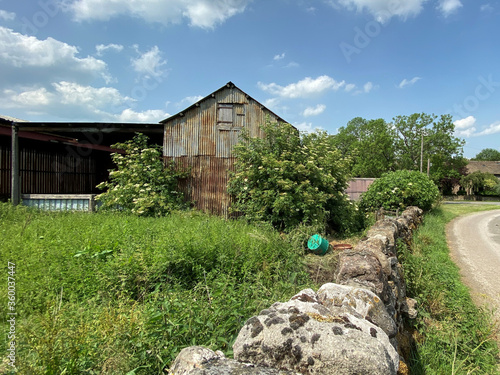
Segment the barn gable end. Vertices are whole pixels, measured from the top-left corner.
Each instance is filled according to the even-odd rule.
[[[242,130],[246,129],[252,137],[262,137],[263,133],[260,127],[268,118],[274,122],[285,122],[285,121],[241,90],[231,82],[182,111],[162,121],[165,127],[164,138],[164,157],[166,161],[174,160],[180,168],[191,169],[191,175],[182,182],[180,187],[187,200],[194,202],[195,207],[201,210],[220,215],[227,216],[230,202],[226,189],[230,171],[234,170],[234,157],[232,153],[233,148],[238,142]]]

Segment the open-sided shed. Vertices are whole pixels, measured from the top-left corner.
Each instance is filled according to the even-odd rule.
[[[95,186],[108,178],[108,169],[114,167],[110,154],[119,150],[112,149],[111,145],[131,139],[137,131],[147,134],[156,145],[162,143],[163,128],[161,124],[110,123],[54,122],[28,122],[0,115],[0,200],[11,199],[14,204],[18,204],[22,195],[38,195],[65,196],[79,194],[89,195],[101,192]]]
[[[181,189],[187,200],[194,202],[195,207],[206,212],[227,216],[230,200],[226,190],[229,177],[229,171],[233,170],[234,163],[233,148],[238,142],[242,130],[247,129],[252,137],[262,137],[263,133],[260,127],[267,119],[273,122],[286,122],[277,115],[237,87],[231,81],[224,86],[182,111],[162,121],[165,126],[164,141],[164,156],[167,162],[173,159],[180,168],[192,170],[190,176],[181,182]]]

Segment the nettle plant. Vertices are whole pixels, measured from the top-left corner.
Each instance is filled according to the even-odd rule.
[[[173,163],[165,165],[162,158],[162,151],[160,146],[148,146],[148,137],[141,133],[137,133],[133,139],[124,143],[116,143],[113,148],[122,150],[126,153],[112,153],[112,159],[118,169],[110,171],[109,180],[101,183],[96,187],[106,191],[95,198],[102,203],[101,209],[118,210],[142,216],[161,216],[167,214],[174,209],[182,208],[184,202],[182,193],[178,191],[178,178],[186,177],[187,173],[177,171]]]
[[[344,192],[348,184],[349,160],[343,158],[333,145],[330,136],[322,131],[301,135],[295,128],[288,124],[267,122],[261,127],[264,132],[264,138],[253,138],[246,132],[242,133],[240,143],[234,147],[235,163],[235,171],[232,175],[228,184],[228,192],[233,198],[232,210],[244,214],[246,218],[252,221],[267,221],[280,230],[288,230],[303,224],[324,226],[328,224],[338,230],[347,222],[342,220],[352,208]]]
[[[398,170],[400,171],[390,172],[385,174],[370,185],[367,192],[362,195],[361,205],[365,210],[374,211],[380,208],[389,210],[404,209],[409,206],[417,206],[425,210],[431,209],[433,204],[437,202],[440,196],[438,188],[432,180],[424,173],[418,171]]]

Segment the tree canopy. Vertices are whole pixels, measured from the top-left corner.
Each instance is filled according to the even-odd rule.
[[[483,161],[500,161],[500,151],[490,148],[485,148],[475,156],[472,160]]]
[[[396,116],[391,123],[387,123],[382,119],[368,120],[358,117],[350,121],[346,127],[340,128],[333,141],[337,148],[346,156],[350,156],[353,160],[352,174],[357,177],[379,177],[386,172],[398,170],[420,170],[421,166],[424,173],[427,169],[427,161],[430,161],[430,178],[444,190],[458,181],[463,174],[466,160],[462,157],[464,141],[454,136],[454,126],[451,115],[436,116],[423,113],[416,113],[409,116]]]
[[[342,153],[344,157],[349,157],[353,159],[352,175],[356,177],[379,177],[386,172],[395,169],[394,131],[383,119],[367,120],[360,117],[356,117],[349,122],[345,127],[340,128],[338,134],[334,136],[332,142]]]

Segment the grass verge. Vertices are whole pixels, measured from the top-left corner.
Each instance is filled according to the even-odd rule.
[[[230,355],[233,341],[245,320],[276,301],[287,300],[296,292],[312,285],[303,264],[303,247],[268,227],[249,225],[239,221],[227,221],[195,212],[176,213],[163,218],[143,218],[120,214],[56,213],[32,211],[26,208],[0,204],[0,273],[5,281],[8,274],[8,262],[15,262],[16,362],[20,374],[161,374],[184,346],[203,345]],[[0,330],[7,333],[9,326],[6,321],[8,301],[6,283],[0,290]],[[6,338],[0,342],[0,367],[9,342]]]
[[[468,290],[461,281],[458,267],[451,260],[445,232],[446,224],[459,215],[498,208],[493,206],[455,204],[451,205],[442,205],[424,216],[424,224],[416,231],[412,247],[399,246],[403,250],[400,255],[407,283],[407,294],[419,301],[419,315],[414,324],[415,349],[410,362],[411,374],[417,375],[424,374],[497,374],[498,349],[495,339],[495,330],[490,313],[474,305]]]

